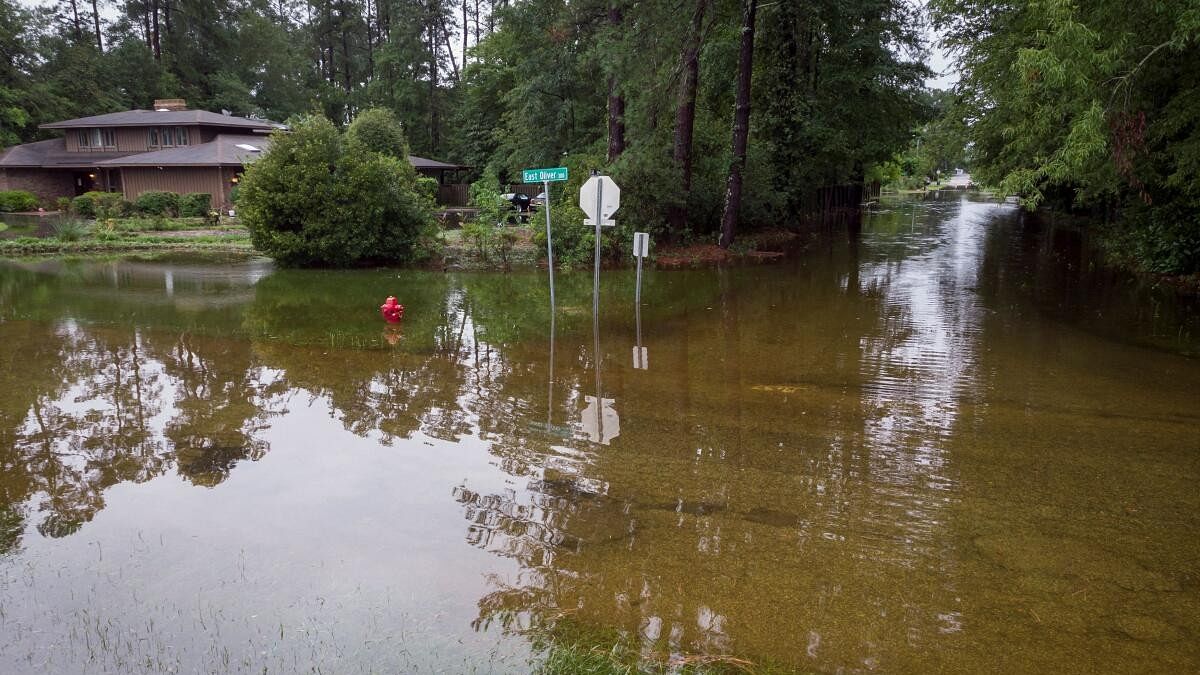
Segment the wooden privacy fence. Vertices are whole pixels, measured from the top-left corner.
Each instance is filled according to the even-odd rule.
[[[437,201],[439,205],[445,206],[458,207],[467,206],[469,203],[469,185],[465,184],[444,184],[438,186],[438,190]]]

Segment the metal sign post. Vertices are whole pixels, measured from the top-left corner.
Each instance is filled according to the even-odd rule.
[[[637,260],[635,299],[636,345],[633,351],[633,368],[638,369],[648,369],[648,356],[647,349],[642,346],[641,331],[641,294],[643,259],[648,256],[649,244],[649,234],[642,232],[634,232],[633,253]]]
[[[545,198],[544,203],[546,222],[547,255],[549,279],[549,289],[552,313],[551,320],[553,325],[553,313],[555,305],[554,274],[554,265],[552,245],[551,217],[550,181],[543,181]]]
[[[598,313],[598,298],[600,263],[601,227],[616,225],[611,216],[619,207],[620,189],[610,177],[601,175],[593,170],[593,175],[581,186],[579,205],[587,216],[584,225],[595,225],[595,257],[593,310]]]
[[[552,244],[550,182],[556,182],[567,181],[569,174],[568,167],[556,167],[554,168],[528,169],[523,170],[522,175],[523,182],[528,183],[542,182],[544,189],[543,194],[545,195],[544,204],[546,221],[547,256],[549,275],[549,288],[552,311],[555,306],[554,267]]]

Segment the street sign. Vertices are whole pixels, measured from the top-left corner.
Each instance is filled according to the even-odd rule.
[[[523,182],[528,184],[532,183],[547,182],[560,182],[568,180],[568,168],[564,167],[558,167],[554,168],[549,168],[527,169],[523,170]]]
[[[585,225],[596,225],[597,193],[600,192],[601,225],[608,226],[616,225],[611,216],[618,210],[619,206],[620,189],[610,176],[593,176],[581,187],[579,205],[586,215]]]
[[[648,233],[640,232],[635,232],[633,242],[633,254],[635,257],[642,258],[647,257],[649,252],[649,237]]]

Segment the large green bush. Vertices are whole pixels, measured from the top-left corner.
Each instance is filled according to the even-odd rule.
[[[9,191],[0,191],[0,212],[9,212],[30,211],[35,210],[38,206],[38,200],[36,196],[29,192],[21,190],[11,190]]]
[[[428,204],[417,191],[415,172],[408,161],[376,151],[362,149],[357,141],[351,144],[325,117],[313,116],[295,121],[291,132],[274,134],[270,148],[247,169],[241,181],[238,202],[240,218],[249,230],[255,247],[286,266],[347,266],[372,262],[401,263],[415,261],[426,252],[427,237],[431,241],[434,223]]]
[[[190,193],[179,197],[179,215],[183,217],[206,217],[211,209],[211,195],[208,193]]]
[[[180,209],[180,196],[173,192],[153,192],[143,192],[135,201],[135,207],[138,212],[147,215],[158,215],[171,217],[179,215]]]

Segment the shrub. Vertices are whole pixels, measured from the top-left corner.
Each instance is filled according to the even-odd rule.
[[[9,191],[0,191],[0,212],[32,211],[38,207],[38,200],[35,195],[29,192],[21,190],[11,190]]]
[[[60,197],[55,200],[56,209],[60,212],[65,213],[69,212],[71,205],[71,198],[67,197]]]
[[[63,218],[52,226],[55,238],[63,242],[72,242],[77,241],[82,238],[87,231],[87,229],[83,222],[74,218]]]
[[[211,209],[211,195],[208,193],[190,193],[179,197],[179,215],[183,217],[206,217]]]
[[[431,205],[436,205],[439,188],[439,184],[437,180],[431,177],[423,176],[417,177],[417,190],[423,198],[427,200]]]
[[[95,217],[98,219],[106,219],[118,217],[125,215],[130,209],[129,203],[124,201],[120,193],[102,192],[95,191],[86,193],[84,196],[91,198],[94,208]]]
[[[180,205],[180,198],[177,193],[169,192],[144,192],[135,199],[135,207],[138,212],[149,215],[174,216],[179,215]]]
[[[95,218],[95,204],[91,197],[86,194],[78,196],[71,200],[70,213],[79,216],[86,218]]]
[[[346,266],[368,262],[410,262],[425,254],[424,244],[435,225],[426,201],[417,192],[415,171],[407,161],[379,153],[355,151],[329,120],[317,115],[298,119],[290,133],[273,135],[271,147],[247,169],[240,184],[238,202],[241,220],[250,231],[253,246],[284,265],[301,266],[327,265]]]

